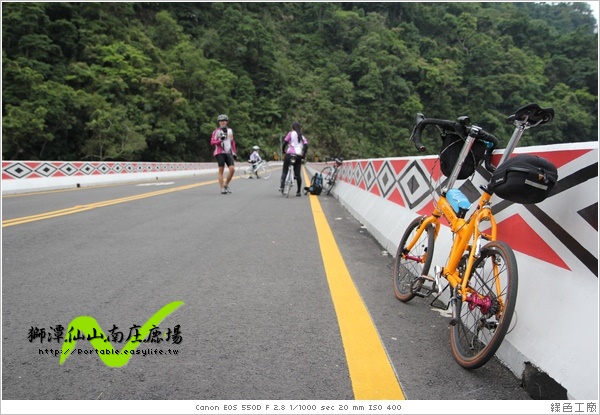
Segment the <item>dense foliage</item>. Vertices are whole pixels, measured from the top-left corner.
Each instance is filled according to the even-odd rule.
[[[598,40],[596,22],[587,3],[441,3],[419,2],[370,3],[185,3],[171,2],[149,3],[56,3],[2,2],[2,126],[4,159],[187,161],[211,161],[210,136],[219,113],[228,113],[242,157],[257,143],[268,158],[278,153],[279,143],[293,120],[300,120],[310,141],[310,158],[342,153],[348,158],[383,157],[416,154],[407,139],[417,111],[429,117],[452,119],[468,114],[472,121],[507,141],[512,130],[503,119],[529,101],[556,108],[556,121],[525,136],[522,145],[597,140]],[[425,137],[436,150],[440,137]]]

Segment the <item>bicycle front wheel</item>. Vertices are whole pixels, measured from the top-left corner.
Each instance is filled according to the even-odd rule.
[[[271,167],[265,164],[262,164],[259,168],[258,173],[260,178],[267,179],[269,179],[270,178],[272,174],[272,170]]]
[[[394,284],[394,292],[397,299],[403,302],[407,302],[414,298],[417,281],[422,275],[428,275],[433,256],[435,237],[434,225],[429,225],[424,229],[420,229],[423,218],[418,217],[409,224],[400,242],[395,258],[392,276]],[[408,249],[407,246],[419,233],[421,232],[412,248]]]
[[[238,168],[238,174],[240,178],[248,179],[251,176],[252,172],[252,168],[247,166],[243,166],[245,167]]]
[[[323,189],[328,196],[330,194],[334,183],[334,179],[333,175],[334,171],[333,167],[329,166],[326,166],[326,167],[322,169],[321,174],[323,178]]]
[[[459,306],[459,321],[450,329],[450,338],[452,353],[456,361],[463,367],[467,369],[475,369],[481,367],[493,357],[501,344],[509,328],[516,304],[518,284],[518,273],[516,259],[512,250],[505,242],[493,241],[482,247],[480,256],[474,263],[466,290],[468,294],[467,300],[462,302]]]

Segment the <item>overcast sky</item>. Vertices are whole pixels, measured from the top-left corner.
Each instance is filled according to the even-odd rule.
[[[592,9],[597,22],[599,21],[599,17],[600,3],[597,1],[591,1],[593,2],[588,2],[588,3]]]

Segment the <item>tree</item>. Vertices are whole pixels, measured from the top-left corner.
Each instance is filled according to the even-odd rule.
[[[320,157],[341,152],[347,157],[377,157],[416,154],[407,139],[417,112],[443,119],[465,115],[503,140],[511,134],[503,119],[525,103],[537,102],[557,109],[555,122],[524,140],[525,144],[597,139],[597,31],[588,6],[584,3],[433,3],[429,2],[365,3],[36,3],[10,2],[3,4],[3,158],[114,159],[153,161],[203,161],[212,158],[208,141],[218,114],[228,113],[241,151],[248,152],[254,143],[275,154],[292,121],[300,120],[311,141],[310,153]],[[437,147],[440,137],[424,137]]]

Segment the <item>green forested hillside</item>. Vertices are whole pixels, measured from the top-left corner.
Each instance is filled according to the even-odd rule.
[[[341,153],[348,158],[401,156],[416,154],[407,139],[417,112],[436,118],[453,118],[463,115],[507,141],[512,128],[504,124],[504,117],[529,101],[556,108],[554,123],[526,134],[521,145],[597,140],[598,130],[598,38],[595,21],[587,3],[442,3],[420,2],[369,3],[189,3],[167,2],[141,3],[54,3],[2,2],[2,147],[3,159],[187,161],[211,161],[210,136],[219,113],[228,113],[243,157],[257,143],[269,158],[278,152],[279,141],[294,120],[300,120],[311,143],[309,158]],[[429,135],[430,144],[437,150],[439,138]]]

